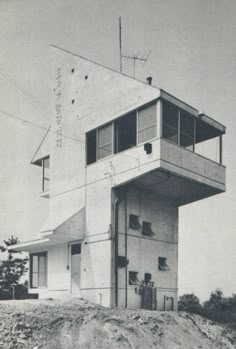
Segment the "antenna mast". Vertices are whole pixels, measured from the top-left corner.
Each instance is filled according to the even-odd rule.
[[[122,68],[123,70],[122,63],[122,59],[124,58],[133,60],[133,75],[135,79],[136,60],[137,61],[142,61],[144,62],[143,65],[144,66],[148,59],[151,51],[149,51],[148,56],[145,58],[139,57],[139,56],[134,54],[130,56],[123,55],[122,50],[122,30],[121,19],[121,15],[119,18],[119,44],[120,62],[120,73],[122,73]]]
[[[122,74],[122,30],[121,21],[121,17],[119,17],[119,42],[120,58],[120,71]]]
[[[128,59],[132,59],[133,61],[133,75],[135,78],[135,71],[136,65],[136,61],[143,61],[144,63],[145,64],[148,58],[141,58],[137,56],[135,54],[131,56],[126,56],[124,55],[123,57]]]

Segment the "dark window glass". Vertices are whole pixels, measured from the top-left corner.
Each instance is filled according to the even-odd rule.
[[[155,234],[154,233],[152,230],[152,224],[149,222],[143,221],[142,226],[142,234],[147,236],[151,236]]]
[[[158,260],[158,269],[164,271],[170,270],[169,266],[167,264],[167,258],[163,257],[159,257]]]
[[[129,271],[129,285],[135,285],[139,284],[138,273],[139,272]]]
[[[194,117],[190,114],[186,112],[182,111],[181,110],[180,117],[180,145],[184,147],[188,148],[191,150],[193,150],[194,142]]]
[[[133,112],[115,121],[115,138],[116,136],[115,142],[116,144],[115,149],[116,153],[123,151],[132,147],[136,146],[136,112]]]
[[[129,226],[131,229],[138,230],[142,227],[141,226],[139,222],[139,216],[131,214],[130,213],[129,220]]]
[[[169,103],[163,102],[163,127],[162,132],[163,138],[165,138],[172,142],[179,144],[178,143],[178,108],[173,105]]]
[[[91,164],[95,162],[96,162],[96,130],[94,130],[87,133],[86,141],[87,145],[87,155],[86,153],[87,159],[87,164]]]
[[[71,254],[74,255],[81,254],[81,244],[75,244],[71,245]]]

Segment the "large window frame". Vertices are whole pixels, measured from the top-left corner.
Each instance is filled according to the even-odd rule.
[[[103,126],[98,128],[96,132],[97,134],[96,138],[97,142],[96,149],[96,159],[99,160],[100,160],[109,156],[113,154],[114,153],[114,149],[113,141],[114,137],[113,134],[114,132],[113,127],[114,129],[113,123],[108,123]],[[103,139],[103,138],[105,138],[105,142]],[[103,136],[102,138],[102,134],[103,132]],[[105,137],[104,136],[105,133]],[[110,136],[110,140],[109,138]]]
[[[144,144],[151,141],[157,137],[158,118],[157,117],[157,101],[155,101],[147,104],[129,112],[112,121],[101,126],[86,133],[86,138],[87,142],[86,149],[86,164],[89,165],[108,157],[112,155],[120,153],[138,145]],[[116,133],[119,131],[119,127],[122,123],[128,121],[129,117],[131,120],[134,116],[136,121],[131,123],[135,129],[133,132],[135,131],[135,140],[133,134],[131,141],[124,142],[123,146],[119,144],[119,135]],[[108,142],[101,145],[99,143],[99,133],[109,127],[111,128],[111,142]],[[151,122],[147,126],[140,128],[140,114],[147,111],[147,117],[149,112],[153,108],[150,115],[151,115]],[[99,154],[99,151],[104,148],[104,150],[107,146],[111,146],[109,150],[107,155]],[[144,133],[144,138],[141,142],[139,139],[141,132],[146,132],[146,139]],[[94,144],[96,144],[96,148],[95,150]]]
[[[183,148],[206,158],[217,163],[222,164],[222,154],[223,150],[222,141],[222,137],[223,133],[210,125],[205,121],[201,119],[201,114],[197,117],[174,104],[170,102],[166,101],[161,101],[162,105],[162,121],[160,126],[162,131],[162,138]],[[195,147],[214,139],[219,140],[219,154],[218,159],[213,160],[210,156],[204,155],[197,150]]]
[[[34,253],[30,254],[30,288],[47,288],[48,279],[48,253],[49,252],[46,251],[42,252]],[[45,268],[41,269],[42,265]],[[43,265],[42,263],[41,261],[43,261]]]

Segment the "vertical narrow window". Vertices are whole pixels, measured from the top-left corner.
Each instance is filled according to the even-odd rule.
[[[45,192],[49,191],[49,185],[50,181],[49,172],[50,163],[49,161],[49,157],[45,158],[42,161],[43,178],[42,183],[42,191]]]
[[[30,287],[35,288],[46,287],[47,285],[47,252],[40,252],[42,253],[31,254],[30,257]]]
[[[138,110],[138,128],[137,132],[138,138],[138,143],[142,143],[150,140],[156,137],[157,132],[157,117],[156,104],[152,104],[154,105],[147,106],[144,108]]]
[[[113,150],[112,137],[112,124],[108,124],[110,125],[107,125],[98,129],[97,151],[97,158],[100,159],[104,158],[110,155],[112,155]]]
[[[133,147],[136,146],[136,112],[133,112],[119,119],[115,122],[115,152],[117,153]]]
[[[190,114],[186,112],[182,111],[180,113],[180,145],[193,151],[194,147],[194,117]]]
[[[96,145],[97,139],[96,134],[96,130],[95,130],[88,132],[86,136],[86,150],[87,164],[91,164],[95,162],[96,162]]]
[[[165,138],[170,141],[175,143],[178,144],[178,114],[179,112],[177,107],[176,107],[172,104],[165,102],[163,102],[163,121],[162,132],[163,138]]]

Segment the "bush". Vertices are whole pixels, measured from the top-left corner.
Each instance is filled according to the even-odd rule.
[[[202,310],[202,308],[198,297],[192,293],[190,294],[184,294],[184,295],[179,297],[178,308],[179,310],[184,311],[185,311],[197,314],[201,314]]]
[[[236,295],[232,295],[232,297],[225,297],[223,296],[223,292],[221,290],[217,289],[216,291],[212,292],[208,301],[204,302],[203,306],[204,314],[206,317],[212,320],[220,322],[236,322]]]
[[[234,294],[230,297],[224,297],[223,292],[219,289],[212,292],[208,300],[201,305],[198,297],[193,294],[194,293],[189,294],[185,294],[179,297],[178,308],[180,310],[202,315],[211,320],[223,323],[227,323],[236,324],[236,295]]]

